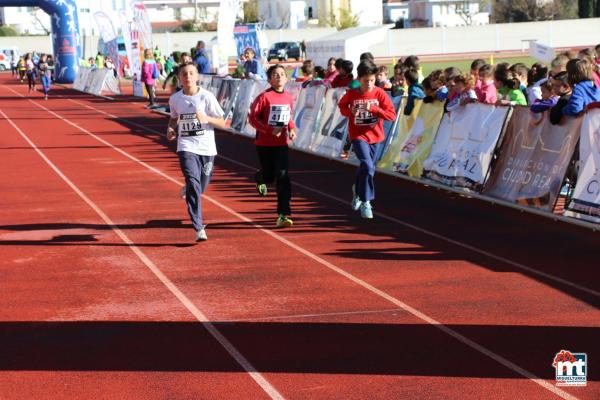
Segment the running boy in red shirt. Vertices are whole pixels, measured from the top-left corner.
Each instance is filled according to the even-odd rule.
[[[393,121],[397,116],[392,102],[383,89],[375,86],[376,77],[378,70],[377,66],[371,61],[365,60],[359,64],[357,69],[360,88],[348,90],[339,103],[340,112],[349,119],[348,131],[354,151],[360,163],[353,188],[352,208],[356,211],[360,209],[361,217],[369,219],[373,218],[372,206],[369,202],[375,198],[374,176],[375,172],[375,156],[379,147],[386,137],[383,128],[383,119]]]
[[[270,67],[266,73],[271,87],[259,95],[250,106],[249,122],[256,130],[255,144],[261,168],[255,175],[256,187],[259,195],[264,196],[268,193],[266,183],[276,182],[277,200],[277,209],[278,217],[276,223],[276,227],[280,228],[292,226],[290,202],[291,198],[291,184],[288,172],[289,154],[288,147],[288,139],[293,140],[296,135],[293,119],[293,96],[283,90],[288,80],[286,72],[282,65],[277,64]]]

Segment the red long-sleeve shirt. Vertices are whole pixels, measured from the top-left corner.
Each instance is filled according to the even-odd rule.
[[[287,92],[277,92],[273,88],[269,88],[258,96],[251,105],[249,116],[249,122],[257,130],[255,144],[259,146],[287,146],[288,142],[288,132],[295,129],[295,125],[293,119],[293,98],[291,94]],[[272,134],[273,130],[278,127],[284,128],[282,132],[278,137]]]
[[[396,117],[396,112],[392,102],[384,90],[375,86],[371,92],[363,92],[358,89],[348,90],[339,102],[339,106],[341,113],[349,119],[349,136],[352,141],[357,139],[365,141],[370,144],[379,143],[385,139],[385,134],[383,128],[383,120],[394,120]],[[354,107],[359,107],[360,111],[358,115],[354,115],[352,111]],[[366,107],[370,104],[368,111]]]

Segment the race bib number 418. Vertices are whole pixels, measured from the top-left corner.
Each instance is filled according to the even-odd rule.
[[[288,105],[271,105],[269,114],[269,118],[268,123],[270,126],[281,127],[287,126],[290,120],[291,115],[291,107]]]

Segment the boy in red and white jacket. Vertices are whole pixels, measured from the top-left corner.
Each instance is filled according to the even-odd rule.
[[[283,90],[288,79],[284,66],[278,64],[268,68],[267,75],[271,87],[259,95],[251,105],[249,116],[249,122],[257,130],[255,144],[261,168],[255,175],[256,187],[259,195],[264,196],[268,193],[266,183],[276,182],[277,200],[277,209],[278,217],[275,225],[279,228],[292,226],[290,202],[291,198],[291,183],[288,173],[289,154],[288,139],[293,140],[296,135],[293,117],[293,96]]]
[[[372,61],[365,60],[357,66],[359,88],[348,90],[339,103],[340,112],[349,119],[348,132],[355,153],[360,162],[353,188],[352,208],[356,211],[360,209],[361,217],[369,219],[373,218],[372,206],[369,202],[375,198],[374,176],[375,172],[375,156],[379,147],[386,137],[383,128],[383,119],[393,121],[397,116],[392,102],[383,89],[375,86],[376,76],[378,68]]]

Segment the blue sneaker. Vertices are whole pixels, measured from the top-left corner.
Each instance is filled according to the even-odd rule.
[[[365,201],[367,202],[363,202],[360,206],[361,217],[367,219],[373,219],[373,214],[372,207],[369,201]]]
[[[351,204],[351,206],[354,211],[358,211],[360,209],[362,202],[355,192],[355,185],[352,186],[353,198]]]

